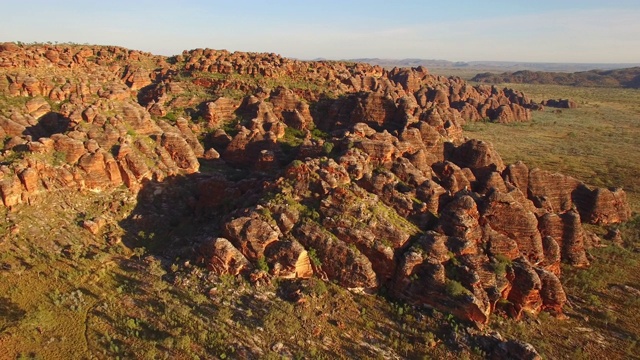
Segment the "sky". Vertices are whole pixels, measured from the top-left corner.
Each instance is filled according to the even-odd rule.
[[[340,0],[237,0],[233,1],[199,0],[133,0],[85,1],[27,0],[0,0],[3,15],[0,24],[0,41],[45,42],[67,42],[122,46],[163,55],[173,55],[195,48],[226,49],[230,51],[274,52],[283,56],[304,59],[326,58],[333,59],[375,58],[394,59],[414,58],[456,61],[498,61],[596,63],[640,63],[640,0],[474,0],[440,1],[422,0]]]

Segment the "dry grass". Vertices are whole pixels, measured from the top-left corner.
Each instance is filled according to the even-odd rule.
[[[487,123],[473,123],[465,126],[468,136],[491,141],[506,162],[524,161],[531,167],[538,167],[568,174],[594,186],[622,186],[627,192],[632,208],[637,213],[640,209],[640,99],[640,91],[628,89],[583,88],[542,85],[504,84],[523,91],[537,101],[555,98],[569,98],[579,103],[579,109],[565,110],[548,109],[534,113],[533,122],[506,125]],[[563,268],[562,279],[570,301],[566,309],[568,320],[559,320],[543,315],[539,318],[517,322],[495,316],[491,325],[503,334],[531,342],[546,359],[638,359],[640,334],[640,304],[638,300],[640,277],[640,219],[637,214],[634,221],[623,227],[625,248],[605,242],[606,247],[590,250],[594,258],[590,269]],[[604,229],[591,228],[603,235]]]
[[[303,358],[368,358],[398,356],[412,358],[480,358],[481,351],[459,341],[467,335],[464,327],[442,313],[422,313],[405,305],[392,303],[383,297],[355,295],[335,285],[313,281],[309,284],[307,302],[298,306],[283,301],[276,295],[282,284],[277,283],[256,288],[236,278],[210,278],[203,269],[187,265],[169,252],[152,252],[153,257],[139,256],[122,244],[108,244],[108,237],[126,232],[141,237],[136,229],[122,229],[121,223],[135,204],[125,190],[97,195],[55,193],[31,206],[18,207],[9,213],[3,208],[0,241],[0,359],[31,358],[223,358],[261,357],[278,358],[283,354]],[[561,171],[598,186],[625,186],[636,212],[640,209],[640,157],[639,150],[640,93],[636,90],[576,88],[534,85],[513,85],[538,100],[567,97],[580,102],[580,109],[538,112],[531,123],[508,125],[483,123],[467,124],[468,136],[492,141],[507,163],[522,159],[532,166]],[[639,224],[625,230],[629,250],[611,246],[593,251],[594,264],[588,271],[565,268],[563,278],[571,301],[568,320],[562,321],[545,316],[518,323],[495,316],[491,324],[507,337],[517,337],[533,343],[546,358],[638,358],[640,303],[632,288],[640,282],[640,254],[632,249],[640,247]],[[103,233],[95,237],[77,225],[80,219],[109,213],[114,217]],[[181,223],[182,228],[194,228],[199,224]],[[116,214],[110,212],[114,203],[121,207]],[[171,233],[158,228],[156,234]],[[284,348],[274,352],[280,342]]]
[[[282,299],[281,289],[292,286],[286,279],[255,287],[242,278],[212,276],[203,268],[191,265],[172,251],[183,246],[171,227],[156,229],[155,235],[122,225],[135,204],[128,191],[121,189],[90,196],[72,192],[50,193],[45,200],[1,214],[6,220],[0,231],[0,359],[52,359],[65,358],[130,359],[255,358],[280,359],[284,355],[290,358],[334,359],[339,358],[386,358],[398,356],[407,358],[468,359],[479,358],[480,350],[454,342],[466,332],[454,319],[438,313],[428,316],[410,306],[392,303],[384,297],[354,294],[336,285],[315,279],[304,281],[299,285],[307,301],[297,305]],[[80,226],[80,220],[107,213],[113,216],[102,233],[95,237]],[[109,243],[108,239],[116,235],[128,235],[138,240],[129,247],[146,246],[146,253],[126,247],[124,243]],[[151,241],[165,244],[163,249],[152,250]],[[199,224],[185,223],[178,226],[196,228]],[[109,211],[115,207],[121,206],[115,213]]]
[[[549,108],[544,111],[534,112],[532,122],[506,125],[490,123],[472,123],[465,126],[468,136],[492,142],[505,161],[509,163],[522,160],[532,168],[537,167],[561,172],[575,177],[590,185],[611,187],[615,186],[624,188],[635,211],[640,210],[640,122],[640,91],[631,89],[580,88],[573,87],[540,85],[507,84],[503,86],[512,87],[523,91],[537,101],[555,98],[569,98],[579,103],[579,108],[570,110],[564,109],[559,112],[555,109]]]
[[[519,322],[494,315],[490,326],[505,335],[524,340],[534,345],[544,358],[553,359],[639,359],[640,342],[640,302],[638,298],[638,284],[640,280],[640,253],[609,244],[609,246],[591,251],[595,258],[590,269],[576,269],[564,265],[562,278],[570,301],[564,309],[568,319],[560,320],[543,313],[537,319],[529,318]],[[636,237],[636,245],[640,243]]]

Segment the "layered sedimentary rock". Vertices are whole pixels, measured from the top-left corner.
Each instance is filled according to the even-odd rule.
[[[245,258],[243,254],[239,251],[225,238],[214,238],[203,242],[199,251],[202,257],[201,261],[205,263],[207,268],[219,274],[225,274],[238,275],[251,269],[252,267],[251,263]]]
[[[583,222],[608,225],[630,219],[629,207],[623,190],[594,188],[565,175],[528,167],[522,163],[506,165],[490,143],[465,138],[462,127],[466,122],[488,119],[498,122],[528,121],[537,105],[521,92],[484,85],[474,87],[457,78],[432,75],[424,68],[386,70],[374,65],[285,59],[277,55],[195,49],[169,59],[122,48],[60,45],[26,46],[0,45],[0,92],[4,96],[0,113],[0,135],[4,137],[0,170],[0,197],[7,208],[30,202],[44,192],[62,190],[103,190],[123,185],[135,192],[174,175],[194,182],[195,196],[188,201],[196,217],[213,212],[217,217],[210,234],[195,247],[199,263],[216,274],[246,275],[253,279],[268,277],[296,278],[319,277],[353,289],[375,292],[382,287],[391,291],[390,295],[415,304],[432,306],[483,325],[497,308],[515,317],[544,310],[560,315],[566,299],[561,283],[560,262],[588,267],[587,250],[599,240],[582,227]]]

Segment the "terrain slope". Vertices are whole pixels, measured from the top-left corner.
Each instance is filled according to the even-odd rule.
[[[600,226],[611,227],[631,219],[631,211],[623,189],[596,187],[550,169],[531,168],[522,162],[506,164],[490,142],[468,138],[462,127],[481,121],[502,124],[527,123],[542,106],[520,91],[488,85],[472,86],[459,78],[432,75],[425,67],[385,69],[367,64],[285,59],[275,54],[196,49],[169,58],[113,46],[47,45],[20,46],[9,42],[0,45],[0,135],[4,138],[0,171],[0,194],[6,215],[3,272],[25,274],[29,282],[11,280],[11,294],[5,299],[7,319],[0,342],[18,353],[43,346],[38,335],[24,341],[15,331],[29,315],[56,316],[26,299],[26,286],[45,286],[49,275],[40,258],[63,269],[61,288],[48,287],[50,301],[79,312],[68,319],[31,319],[36,333],[67,333],[58,327],[84,321],[83,331],[69,330],[85,344],[75,350],[63,335],[49,337],[67,351],[129,357],[142,348],[150,354],[220,356],[261,357],[268,353],[288,355],[306,348],[293,332],[279,339],[272,334],[295,329],[300,319],[311,336],[320,336],[325,322],[344,329],[344,319],[326,316],[346,309],[317,303],[329,284],[333,294],[356,293],[384,295],[386,300],[429,311],[434,318],[444,318],[457,342],[488,356],[534,358],[538,353],[529,345],[483,332],[496,312],[518,320],[544,311],[562,320],[568,299],[562,283],[564,268],[589,268],[593,259],[589,252],[602,244]],[[362,345],[359,351],[332,346],[332,338],[313,343],[314,351],[341,356],[412,356],[425,353],[439,342],[426,335],[417,347],[401,348],[405,337],[387,347]],[[279,305],[285,314],[298,312],[292,325],[276,311],[263,314],[258,301]],[[129,295],[114,311],[113,294],[101,292],[96,282]],[[215,313],[224,320],[224,335],[204,332]],[[469,325],[470,341],[457,341],[457,320]],[[412,335],[431,322],[406,320]],[[272,286],[280,302],[258,289]],[[360,340],[375,344],[375,337]]]

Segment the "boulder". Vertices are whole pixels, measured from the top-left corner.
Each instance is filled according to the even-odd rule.
[[[553,272],[540,268],[536,268],[535,270],[539,277],[541,282],[541,286],[540,295],[542,299],[542,308],[556,315],[561,315],[564,304],[567,302],[567,296],[558,277]]]
[[[121,108],[123,122],[127,124],[134,131],[138,134],[144,135],[157,134],[163,133],[162,131],[151,118],[148,112],[142,106],[135,104],[124,104]]]
[[[461,238],[475,243],[479,242],[482,237],[482,231],[478,221],[480,216],[477,207],[476,203],[472,197],[468,195],[464,195],[463,192],[459,192],[457,197],[442,209],[438,223],[438,230],[446,235]]]
[[[569,264],[580,267],[590,266],[585,251],[585,233],[581,223],[579,214],[574,209],[561,214],[547,213],[541,217],[539,223],[540,233],[544,236],[549,236],[557,242],[561,252],[562,259]]]
[[[542,105],[545,106],[559,108],[574,109],[578,107],[577,103],[575,101],[568,99],[550,99],[541,102]]]
[[[307,251],[296,239],[290,241],[279,241],[268,246],[265,250],[265,257],[271,269],[271,273],[276,276],[283,278],[310,278],[313,274],[312,264]]]
[[[445,159],[454,163],[462,168],[469,168],[475,173],[476,177],[480,177],[490,172],[501,172],[506,168],[500,156],[494,149],[492,144],[481,140],[472,139],[456,147],[450,146],[445,152]]]
[[[523,312],[534,314],[538,313],[543,305],[543,301],[540,292],[542,288],[542,281],[533,267],[525,258],[521,257],[512,262],[513,273],[512,288],[508,295],[509,304],[508,305],[508,310],[513,317],[520,318]]]
[[[164,132],[161,137],[161,145],[169,154],[171,158],[179,168],[188,173],[195,173],[199,168],[199,163],[196,155],[193,150],[184,137],[179,134],[173,133],[168,133]]]
[[[569,210],[573,207],[573,193],[583,184],[574,178],[558,173],[538,169],[534,169],[530,171],[528,179],[528,191],[529,197],[537,207],[542,208],[550,212],[561,212]]]
[[[362,289],[370,291],[377,289],[379,285],[377,277],[368,258],[355,248],[349,246],[345,243],[316,223],[311,221],[304,221],[301,225],[295,228],[293,233],[298,241],[308,249],[312,249],[316,253],[320,263],[319,265],[321,273],[325,273],[329,280],[333,280],[345,287],[355,289]]]
[[[54,150],[64,154],[65,162],[68,164],[76,164],[83,155],[87,153],[86,149],[83,142],[79,140],[73,139],[66,135],[60,134],[55,134],[50,137],[54,142]]]
[[[282,235],[278,228],[256,215],[253,217],[240,217],[232,220],[225,223],[224,228],[225,237],[229,239],[235,247],[237,247],[243,255],[253,262],[264,257],[265,248],[272,243],[277,241]]]
[[[203,242],[199,249],[200,261],[210,270],[219,275],[226,275],[224,274],[234,275],[243,274],[251,271],[253,267],[251,264],[239,250],[234,247],[230,241],[224,238],[211,238]]]
[[[538,222],[535,215],[529,211],[521,204],[513,199],[512,195],[500,193],[495,191],[487,195],[481,208],[481,215],[480,224],[489,226],[497,232],[510,238],[516,241],[519,250],[521,254],[533,263],[536,264],[544,260],[544,254],[540,232],[538,230]]]
[[[627,200],[626,193],[621,189],[613,189],[597,188],[591,192],[587,199],[577,203],[583,221],[593,224],[603,225],[607,225],[625,222],[631,218],[631,211]]]

